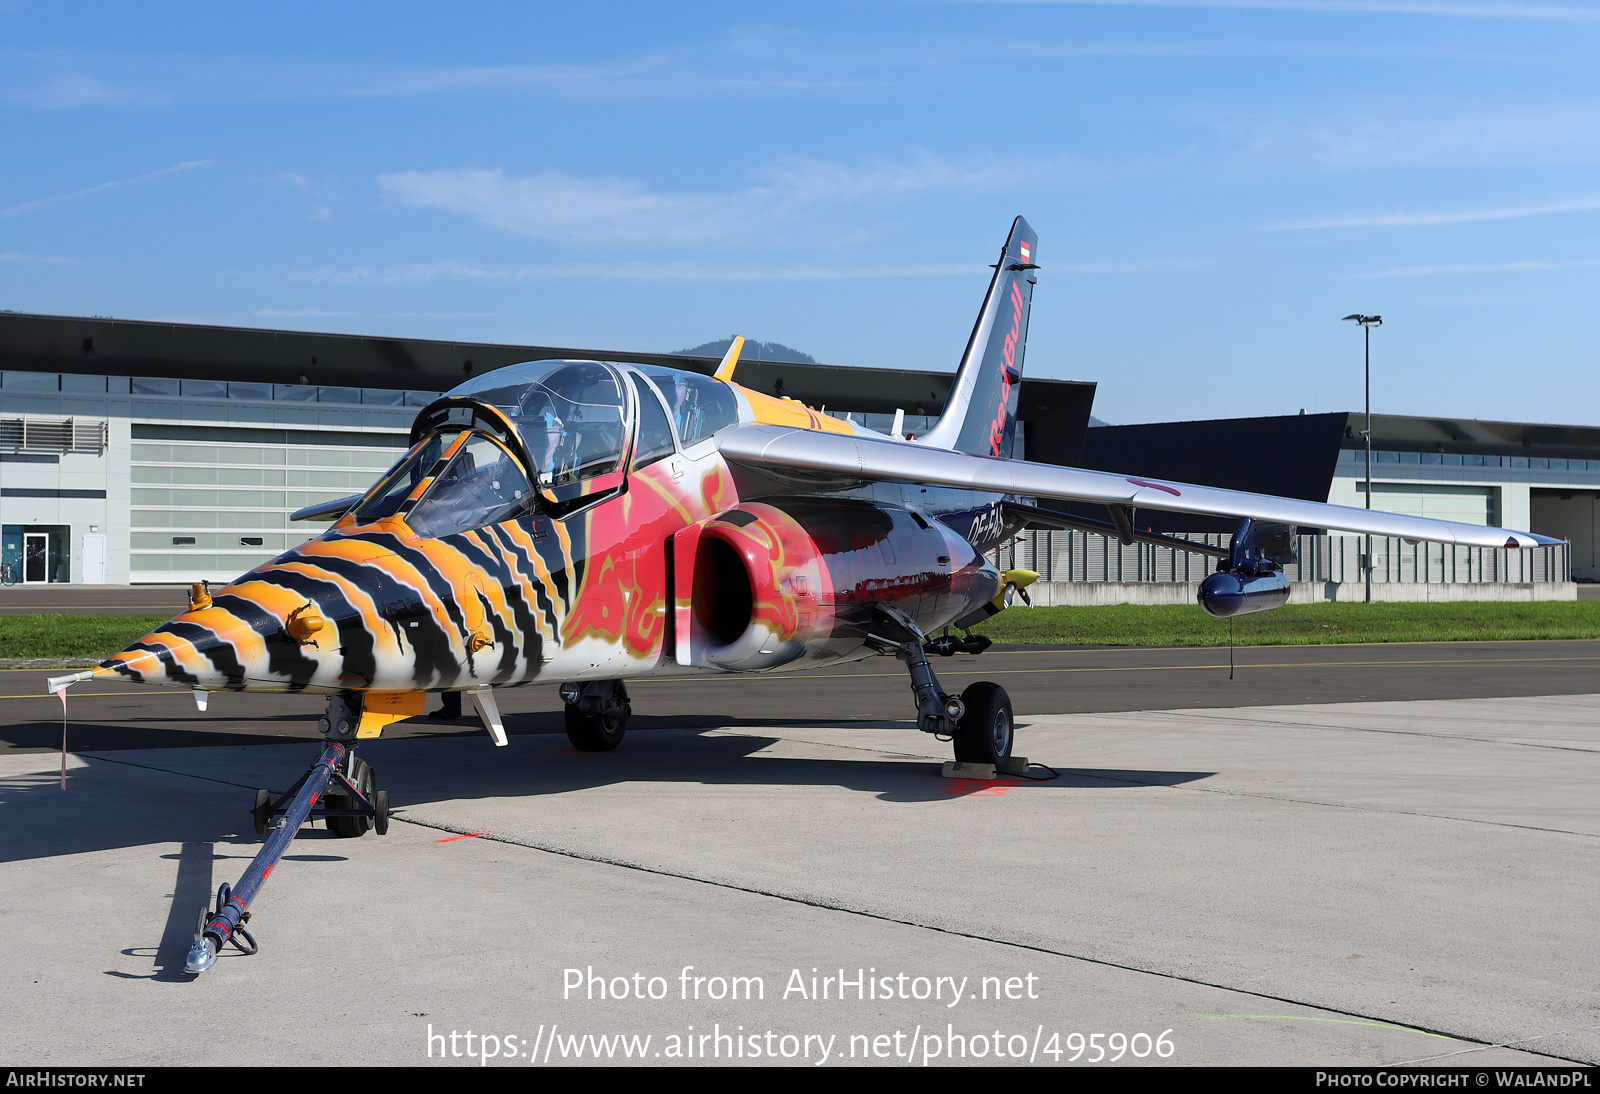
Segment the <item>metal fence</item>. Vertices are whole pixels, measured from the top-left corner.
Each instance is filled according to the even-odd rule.
[[[1002,570],[1018,566],[1039,572],[1043,581],[1080,582],[1199,582],[1216,568],[1213,557],[1169,547],[1138,543],[1126,546],[1105,535],[1071,530],[1025,531],[1015,542],[1000,549],[996,561]],[[1571,580],[1570,544],[1520,549],[1471,547],[1432,543],[1412,544],[1398,538],[1372,537],[1373,582],[1432,583],[1498,583],[1565,582]],[[1297,535],[1298,561],[1284,568],[1290,581],[1360,582],[1365,580],[1359,564],[1365,536],[1326,535]],[[1224,548],[1231,538],[1225,533],[1179,537]]]

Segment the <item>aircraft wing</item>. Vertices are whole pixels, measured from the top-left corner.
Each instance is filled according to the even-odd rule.
[[[981,456],[916,444],[760,424],[744,424],[717,435],[720,451],[729,462],[754,468],[836,474],[855,479],[902,482],[1022,496],[1238,518],[1400,538],[1494,548],[1539,546],[1563,542],[1535,534],[1392,513],[1054,465]]]

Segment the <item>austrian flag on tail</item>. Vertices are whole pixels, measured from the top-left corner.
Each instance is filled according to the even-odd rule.
[[[1031,262],[1031,253],[1029,244],[1025,241],[1019,241],[1020,256],[1023,262]]]

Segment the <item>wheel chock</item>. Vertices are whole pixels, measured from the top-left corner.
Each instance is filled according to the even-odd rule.
[[[1023,775],[1028,771],[1030,764],[1027,757],[1011,756],[999,770],[1003,773],[1009,775]]]
[[[954,761],[948,761],[943,764],[941,775],[946,778],[993,780],[997,777],[996,769],[993,764],[981,763],[970,763]]]

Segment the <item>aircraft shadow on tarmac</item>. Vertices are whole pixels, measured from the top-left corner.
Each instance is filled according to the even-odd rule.
[[[1088,768],[1032,769],[1028,778],[1004,777],[993,781],[942,779],[938,759],[900,756],[863,744],[857,758],[836,755],[849,738],[810,742],[723,726],[718,731],[641,728],[612,753],[584,753],[571,748],[562,734],[516,733],[507,749],[495,749],[483,734],[363,742],[360,754],[373,765],[401,820],[407,807],[488,798],[541,798],[630,783],[718,786],[831,786],[874,795],[885,804],[951,802],[967,796],[1180,785],[1213,776],[1216,772]],[[53,772],[0,779],[0,863],[155,844],[238,843],[238,855],[248,857],[257,841],[246,818],[257,784],[280,794],[315,759],[316,743],[308,737],[291,746],[252,750],[235,765],[200,753],[174,754],[170,764],[147,754],[134,761],[119,751],[79,753],[90,769],[68,773],[68,790],[62,793]],[[130,761],[138,768],[177,773],[158,777],[192,785],[193,795],[150,785],[120,787],[108,796],[102,773],[114,780]],[[270,737],[193,733],[192,744],[279,745]],[[802,730],[882,728],[902,723],[787,722],[780,724]],[[772,754],[766,750],[821,748],[836,753],[825,757]],[[320,826],[301,830],[300,840],[332,839]],[[917,732],[905,722],[908,740]]]
[[[971,794],[1141,786],[1173,786],[1212,776],[1214,772],[1088,769],[1059,769],[1052,779],[1049,770],[1034,766],[1028,778],[1003,777],[994,781],[942,778],[942,761],[918,756],[898,756],[875,745],[852,746],[847,738],[812,742],[751,732],[748,718],[743,725],[722,724],[715,733],[686,729],[633,729],[620,749],[607,753],[583,753],[569,747],[564,739],[550,736],[523,744],[523,761],[485,764],[466,787],[453,786],[449,798],[507,797],[563,794],[629,782],[719,785],[830,786],[873,795],[887,804],[947,801]],[[791,719],[767,723],[799,730],[904,729],[910,742],[923,743],[911,723],[801,722]],[[429,800],[435,796],[405,785],[396,771],[386,785],[397,808]],[[861,758],[785,756],[768,750],[862,747]]]
[[[860,758],[788,756],[766,753],[770,749],[852,749],[846,738],[817,742],[753,733],[722,723],[714,733],[701,728],[647,728],[651,722],[682,725],[683,718],[640,719],[619,751],[587,754],[570,748],[563,734],[534,731],[525,715],[508,750],[494,749],[482,735],[449,732],[432,738],[369,742],[361,747],[393,798],[396,820],[405,820],[406,807],[474,799],[554,796],[629,783],[838,787],[875,796],[886,804],[954,802],[970,796],[1030,795],[1041,792],[1180,785],[1211,776],[1213,772],[1093,769],[1032,769],[1031,780],[1006,776],[992,781],[941,778],[939,760],[900,756],[863,744]],[[121,951],[125,958],[152,960],[153,973],[106,970],[108,977],[185,982],[184,962],[200,908],[212,902],[218,880],[232,880],[260,846],[246,818],[252,796],[247,775],[222,769],[209,757],[174,754],[170,766],[149,755],[120,760],[118,751],[80,756],[90,767],[69,772],[65,793],[52,771],[0,780],[0,864],[118,848],[179,846],[181,850],[154,856],[178,863],[171,902],[159,942],[132,945]],[[303,737],[296,748],[253,749],[240,763],[266,775],[271,789],[282,792],[313,758],[315,741]],[[304,827],[286,860],[311,864],[345,861],[331,832]],[[178,731],[188,745],[280,744],[273,736]],[[162,773],[159,785],[110,786],[129,761],[146,770],[193,773],[198,779]],[[910,727],[908,723],[810,722],[769,722],[802,731]],[[194,794],[174,793],[174,784],[193,783]]]

